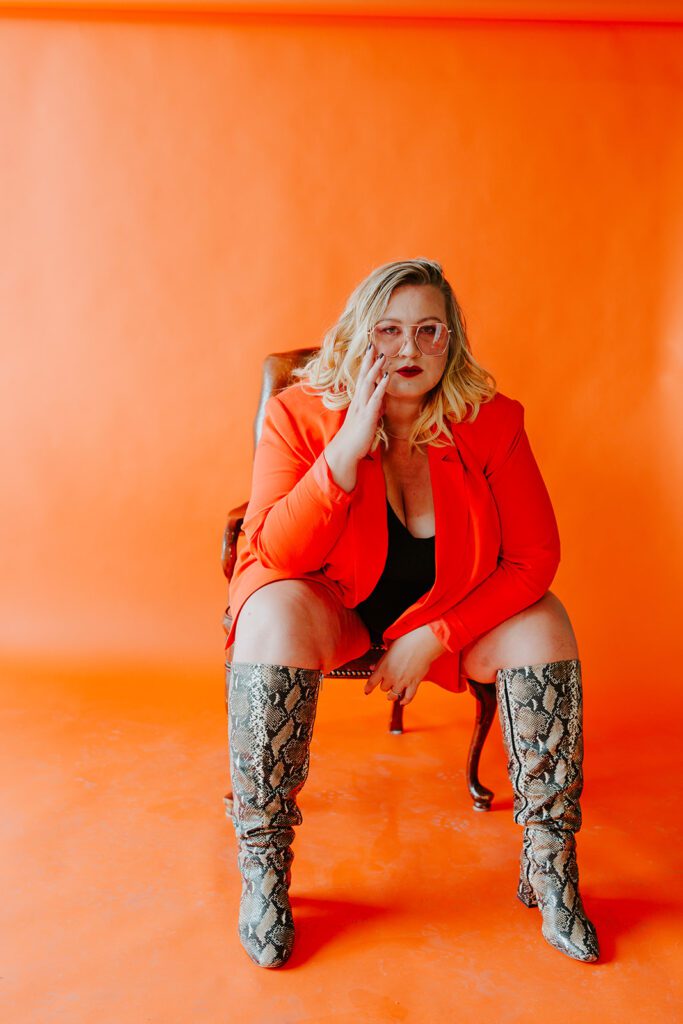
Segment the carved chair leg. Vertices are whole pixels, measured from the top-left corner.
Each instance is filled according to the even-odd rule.
[[[475,723],[467,758],[467,776],[468,788],[474,804],[474,811],[489,811],[494,793],[480,783],[478,775],[480,757],[482,749],[496,711],[496,683],[483,683],[467,678],[468,686],[476,701],[476,712]]]

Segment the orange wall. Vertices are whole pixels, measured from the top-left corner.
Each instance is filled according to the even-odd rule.
[[[1,234],[3,561],[0,649],[12,656],[178,659],[189,664],[222,664],[224,594],[219,555],[225,512],[249,493],[252,418],[263,356],[269,351],[316,343],[340,311],[349,290],[379,262],[423,254],[441,260],[465,309],[475,354],[496,375],[500,389],[525,403],[529,433],[557,509],[564,557],[553,588],[570,610],[584,658],[606,697],[655,685],[679,692],[682,491],[681,336],[683,325],[683,26],[359,19],[183,18],[0,19]]]

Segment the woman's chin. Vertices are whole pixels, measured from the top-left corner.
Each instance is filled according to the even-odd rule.
[[[404,397],[418,397],[426,392],[430,389],[417,377],[402,377],[395,375],[392,379],[385,392],[386,396],[399,398]]]

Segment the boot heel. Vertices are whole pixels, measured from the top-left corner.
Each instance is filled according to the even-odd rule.
[[[522,849],[520,855],[520,872],[517,896],[524,905],[531,908],[538,906],[538,901],[530,881],[529,874],[530,865],[527,847],[529,840],[529,834],[525,828],[523,839]]]
[[[530,908],[533,908],[538,906],[537,898],[531,885],[524,876],[520,876],[517,894],[518,899],[526,906]]]

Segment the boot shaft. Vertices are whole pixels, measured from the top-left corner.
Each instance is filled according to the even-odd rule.
[[[508,760],[508,769],[514,792],[514,820],[523,825],[541,824],[554,825],[559,829],[575,832],[581,828],[580,798],[583,786],[583,718],[581,664],[577,658],[553,662],[498,670],[496,682],[499,713]]]
[[[233,821],[238,837],[250,837],[254,847],[266,845],[285,846],[293,837],[292,826],[301,824],[302,818],[296,799],[308,776],[310,758],[309,754],[322,675],[321,671],[296,667],[258,663],[232,663],[226,676],[230,769],[233,792]]]

